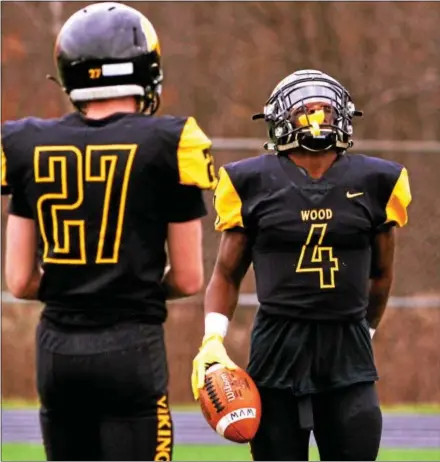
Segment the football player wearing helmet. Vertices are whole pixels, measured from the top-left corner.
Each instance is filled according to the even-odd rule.
[[[10,214],[7,227],[6,278],[10,290],[16,297],[41,300],[45,304],[37,332],[37,383],[41,403],[40,420],[48,460],[171,460],[173,444],[172,422],[167,401],[168,377],[163,325],[166,318],[166,299],[184,297],[197,293],[203,285],[202,234],[201,219],[206,213],[202,190],[215,188],[216,178],[210,152],[211,142],[192,117],[153,117],[159,106],[163,78],[158,37],[150,21],[136,10],[122,4],[101,2],[77,11],[63,26],[56,41],[55,52],[61,85],[77,110],[59,119],[45,120],[32,117],[5,123],[2,129],[2,193],[11,195]],[[170,264],[165,271],[167,245]]]
[[[205,335],[199,352],[194,361],[192,382],[195,398],[204,383],[205,365],[216,362],[235,368],[222,343],[237,303],[240,284],[252,261],[254,267],[259,307],[253,328],[248,371],[258,386],[262,401],[262,420],[257,434],[251,445],[254,460],[308,460],[309,433],[313,429],[322,460],[376,460],[380,443],[382,420],[375,384],[378,378],[373,355],[371,338],[384,313],[393,277],[394,230],[407,224],[407,208],[411,200],[407,170],[397,163],[363,155],[347,155],[352,145],[352,119],[359,114],[347,90],[333,78],[317,70],[301,70],[289,75],[277,85],[260,115],[268,126],[269,140],[266,146],[272,153],[228,164],[221,168],[215,194],[216,228],[222,235],[216,263],[205,297]]]

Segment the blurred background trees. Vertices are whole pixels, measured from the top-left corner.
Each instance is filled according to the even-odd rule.
[[[366,111],[365,119],[357,123],[356,133],[359,138],[402,139],[440,139],[438,116],[440,105],[440,4],[433,2],[126,2],[147,15],[157,30],[161,43],[165,73],[163,112],[175,114],[194,114],[212,136],[264,136],[263,126],[250,122],[250,115],[261,108],[272,89],[281,78],[299,68],[318,68],[339,79],[351,92],[358,106]],[[13,118],[30,114],[48,116],[60,114],[66,107],[65,100],[53,83],[44,81],[47,73],[55,73],[52,48],[59,28],[70,15],[89,2],[53,2],[2,2],[2,118]]]

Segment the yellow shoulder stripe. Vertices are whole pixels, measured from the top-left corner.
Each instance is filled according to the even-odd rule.
[[[199,127],[196,121],[193,117],[189,117],[186,122],[181,134],[177,152],[179,176],[180,183],[184,185],[196,186],[202,189],[214,189],[217,182],[212,156],[209,151],[212,144],[210,140]]]
[[[226,170],[222,166],[219,171],[219,180],[214,197],[214,204],[217,214],[217,218],[215,224],[215,229],[218,231],[222,231],[238,227],[244,228],[242,214],[242,202]]]
[[[396,222],[399,227],[403,227],[408,221],[407,208],[412,199],[409,182],[408,173],[405,167],[403,168],[396,183],[386,206],[386,223],[391,222]]]
[[[6,178],[7,172],[7,168],[6,157],[3,150],[3,147],[1,147],[1,186],[8,186],[7,180]]]

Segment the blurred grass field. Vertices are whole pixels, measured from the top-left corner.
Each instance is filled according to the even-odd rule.
[[[251,461],[248,445],[176,445],[174,451],[173,460],[178,461]],[[440,461],[440,449],[387,449],[380,450],[378,461]],[[43,446],[36,444],[28,444],[8,443],[2,445],[2,461],[46,461]],[[313,446],[310,451],[310,460],[315,461],[319,460],[318,450]]]
[[[179,461],[252,461],[248,445],[231,445],[175,445],[173,459]],[[423,449],[382,448],[378,460],[383,461],[440,461],[440,448]],[[2,448],[1,461],[46,461],[43,447],[39,444],[16,443],[3,443]],[[420,404],[413,406],[409,405],[383,406],[383,412],[398,413],[440,414],[440,404]],[[38,403],[15,400],[2,401],[2,410],[25,409],[34,409],[38,408]],[[198,405],[186,405],[182,406],[173,406],[174,411],[188,411],[200,412]],[[316,447],[311,447],[309,460],[319,461],[319,455]]]

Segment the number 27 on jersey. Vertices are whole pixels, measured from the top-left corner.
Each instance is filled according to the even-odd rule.
[[[77,265],[90,263],[103,264],[114,264],[118,261],[130,175],[137,148],[136,144],[124,145],[87,146],[84,154],[76,146],[39,146],[34,149],[34,174],[36,184],[46,183],[45,194],[41,195],[37,202],[37,214],[40,232],[43,243],[43,262],[48,263]],[[87,236],[88,228],[85,220],[75,218],[75,212],[85,205],[85,189],[92,184],[96,184],[103,188],[103,201],[96,249],[91,256],[87,254]],[[74,175],[68,173],[73,164],[76,171]]]

